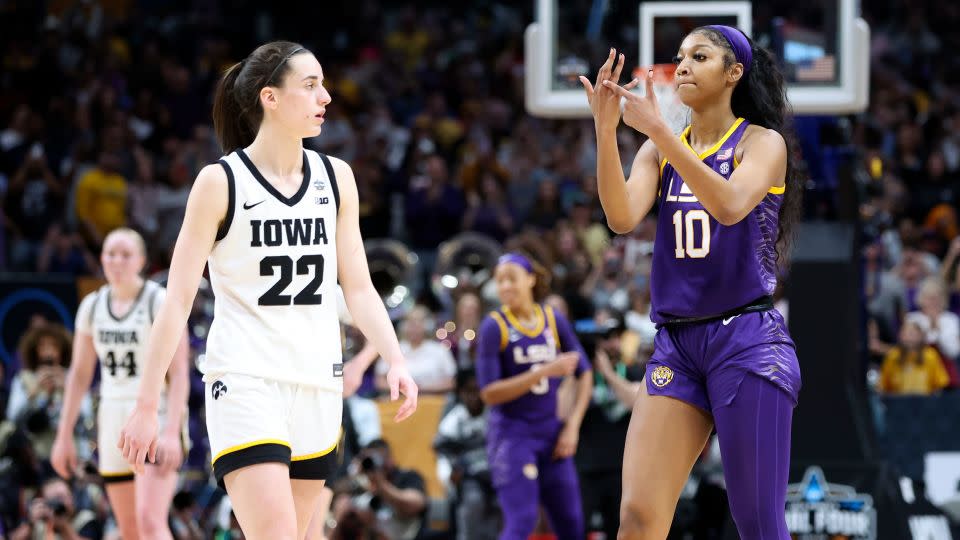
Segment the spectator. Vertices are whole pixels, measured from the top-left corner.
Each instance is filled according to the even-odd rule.
[[[486,436],[487,418],[476,381],[476,373],[471,369],[457,373],[458,403],[444,416],[439,425],[433,446],[438,455],[437,466],[437,475],[445,486],[454,507],[454,521],[457,540],[495,540],[500,526],[495,492],[492,485],[486,451]]]
[[[54,477],[44,482],[40,495],[29,503],[28,520],[10,534],[11,540],[53,539],[58,540],[100,540],[103,536],[103,525],[97,521],[94,513],[89,510],[76,511],[74,498],[68,483],[62,479]]]
[[[448,334],[444,342],[449,344],[451,351],[455,358],[458,370],[472,369],[474,364],[476,341],[476,332],[483,315],[483,307],[481,298],[477,293],[470,291],[461,292],[455,303],[454,324],[454,330]]]
[[[960,354],[960,317],[953,313],[946,310],[948,299],[946,286],[939,277],[930,277],[921,282],[917,295],[917,302],[919,310],[908,314],[906,318],[907,322],[914,322],[923,332],[928,344],[933,345],[950,361],[955,360]]]
[[[119,154],[108,151],[101,151],[98,161],[97,167],[85,173],[77,182],[75,207],[78,221],[86,228],[85,232],[92,235],[92,239],[98,244],[107,233],[116,228],[126,226],[127,221],[126,205],[128,182],[120,173],[121,162]]]
[[[899,343],[888,352],[882,364],[879,391],[894,395],[930,395],[946,387],[949,382],[949,377],[936,350],[925,342],[924,331],[916,321],[906,321],[901,330]]]
[[[619,508],[624,444],[634,399],[644,375],[642,366],[625,363],[622,359],[620,338],[625,329],[623,322],[615,318],[600,329],[594,353],[595,381],[590,404],[585,414],[580,433],[580,443],[576,456],[577,469],[581,478],[591,478],[581,486],[584,514],[588,529],[605,533],[607,538],[616,538],[619,525]]]
[[[559,193],[556,182],[550,178],[545,178],[539,184],[537,194],[525,223],[528,226],[532,226],[541,229],[551,229],[562,218],[563,214],[562,206],[560,203]]]
[[[436,260],[436,248],[444,241],[452,237],[459,231],[465,207],[463,194],[460,189],[449,183],[448,166],[440,156],[432,155],[425,160],[425,175],[412,179],[406,202],[406,223],[410,244],[420,259],[419,269],[422,280],[432,271]]]
[[[203,540],[203,533],[196,518],[197,510],[196,502],[192,494],[186,491],[180,491],[174,496],[170,520],[171,528],[175,540]]]
[[[0,422],[0,533],[13,530],[20,522],[20,514],[23,494],[26,488],[39,489],[41,474],[41,465],[34,451],[27,433],[7,418]]]
[[[35,451],[42,460],[48,458],[58,422],[66,372],[70,361],[72,337],[64,327],[58,324],[50,323],[30,329],[21,339],[18,348],[23,367],[13,379],[6,414],[7,418],[24,429],[29,434]],[[88,397],[83,402],[81,409],[82,422],[78,422],[77,433],[82,435],[86,426],[90,426],[93,418],[92,403]],[[79,445],[81,459],[89,455],[84,455],[85,445]]]
[[[10,180],[4,200],[3,212],[7,216],[11,242],[11,265],[14,270],[27,271],[35,270],[37,256],[51,223],[56,221],[62,216],[66,191],[64,185],[50,169],[42,144],[36,143]]]
[[[435,328],[430,312],[424,306],[415,306],[407,315],[401,324],[400,331],[401,337],[400,346],[411,376],[417,384],[421,393],[445,393],[454,389],[454,379],[456,372],[456,364],[450,350],[433,338],[432,333]],[[386,377],[390,365],[381,358],[376,365],[376,387],[383,392],[388,388]]]
[[[387,442],[381,439],[372,442],[364,449],[358,462],[358,472],[364,487],[363,493],[354,499],[354,505],[374,511],[378,528],[391,540],[412,540],[421,538],[426,525],[427,498],[425,484],[421,475],[413,470],[399,468],[394,462],[390,448]]]
[[[467,197],[468,206],[463,218],[463,229],[489,236],[502,243],[513,230],[514,220],[512,208],[505,197],[504,191],[497,178],[490,172],[485,172],[481,175],[479,188],[480,193],[470,192]]]
[[[95,258],[88,248],[80,234],[71,226],[64,223],[54,223],[50,227],[39,252],[36,267],[39,272],[55,274],[66,274],[74,276],[92,275],[98,272],[99,267]]]

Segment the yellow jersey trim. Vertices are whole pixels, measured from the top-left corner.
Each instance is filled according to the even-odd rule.
[[[134,475],[134,470],[129,470],[124,472],[111,472],[97,471],[101,477],[120,477]]]
[[[528,329],[521,324],[507,307],[503,306],[503,311],[509,323],[520,333],[528,337],[534,338],[539,336],[543,332],[545,325],[545,319],[543,311],[539,304],[534,304],[534,310],[537,320],[536,324],[533,329]]]
[[[339,445],[340,440],[338,439],[332,446],[322,451],[300,456],[292,456],[290,461],[302,461],[322,457],[330,453],[336,449]]]
[[[288,442],[276,439],[263,439],[230,447],[220,452],[213,458],[212,463],[213,465],[218,460],[228,454],[240,451],[255,446],[269,444],[276,444],[285,446],[290,448],[290,444]]]
[[[545,306],[545,310],[548,323],[554,338],[557,350],[560,351],[562,350],[554,312],[551,306]]]
[[[500,349],[501,351],[505,350],[508,343],[508,330],[507,325],[502,316],[497,312],[495,311],[490,313],[491,317],[495,320],[498,325],[500,329],[500,334],[501,338]]]
[[[744,118],[738,118],[722,137],[712,146],[705,151],[698,154],[690,145],[687,139],[691,126],[687,126],[681,134],[681,140],[686,147],[692,152],[698,156],[701,160],[705,159],[718,151],[721,146],[726,142],[733,133],[745,120]]]
[[[785,186],[772,186],[768,191],[769,194],[774,194],[779,195],[785,193]],[[740,162],[734,154],[733,167],[735,170],[740,164]]]

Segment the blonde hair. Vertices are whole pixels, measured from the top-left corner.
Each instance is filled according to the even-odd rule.
[[[119,234],[126,234],[133,238],[135,243],[139,249],[142,256],[146,258],[146,248],[144,239],[141,234],[132,228],[124,227],[120,227],[112,230],[105,236],[103,243],[104,247],[111,236]]]
[[[948,290],[946,283],[939,276],[931,276],[922,280],[917,291],[917,298],[920,302],[924,298],[937,300],[944,308],[949,300],[947,298]]]

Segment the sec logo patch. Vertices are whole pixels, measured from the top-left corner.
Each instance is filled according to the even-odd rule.
[[[656,387],[661,388],[669,384],[673,380],[674,374],[672,370],[665,366],[658,366],[653,371],[650,377],[651,381]]]
[[[534,464],[525,464],[522,470],[525,477],[531,480],[537,479],[538,475],[538,467]]]

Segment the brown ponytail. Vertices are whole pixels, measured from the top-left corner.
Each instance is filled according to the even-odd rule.
[[[296,43],[284,41],[276,41],[262,45],[253,51],[246,59],[228,68],[218,83],[215,94],[212,113],[215,131],[219,142],[224,153],[229,153],[252,144],[263,118],[263,110],[259,99],[260,90],[267,86],[282,86],[283,77],[289,72],[288,60],[296,54],[309,53],[307,49]]]

